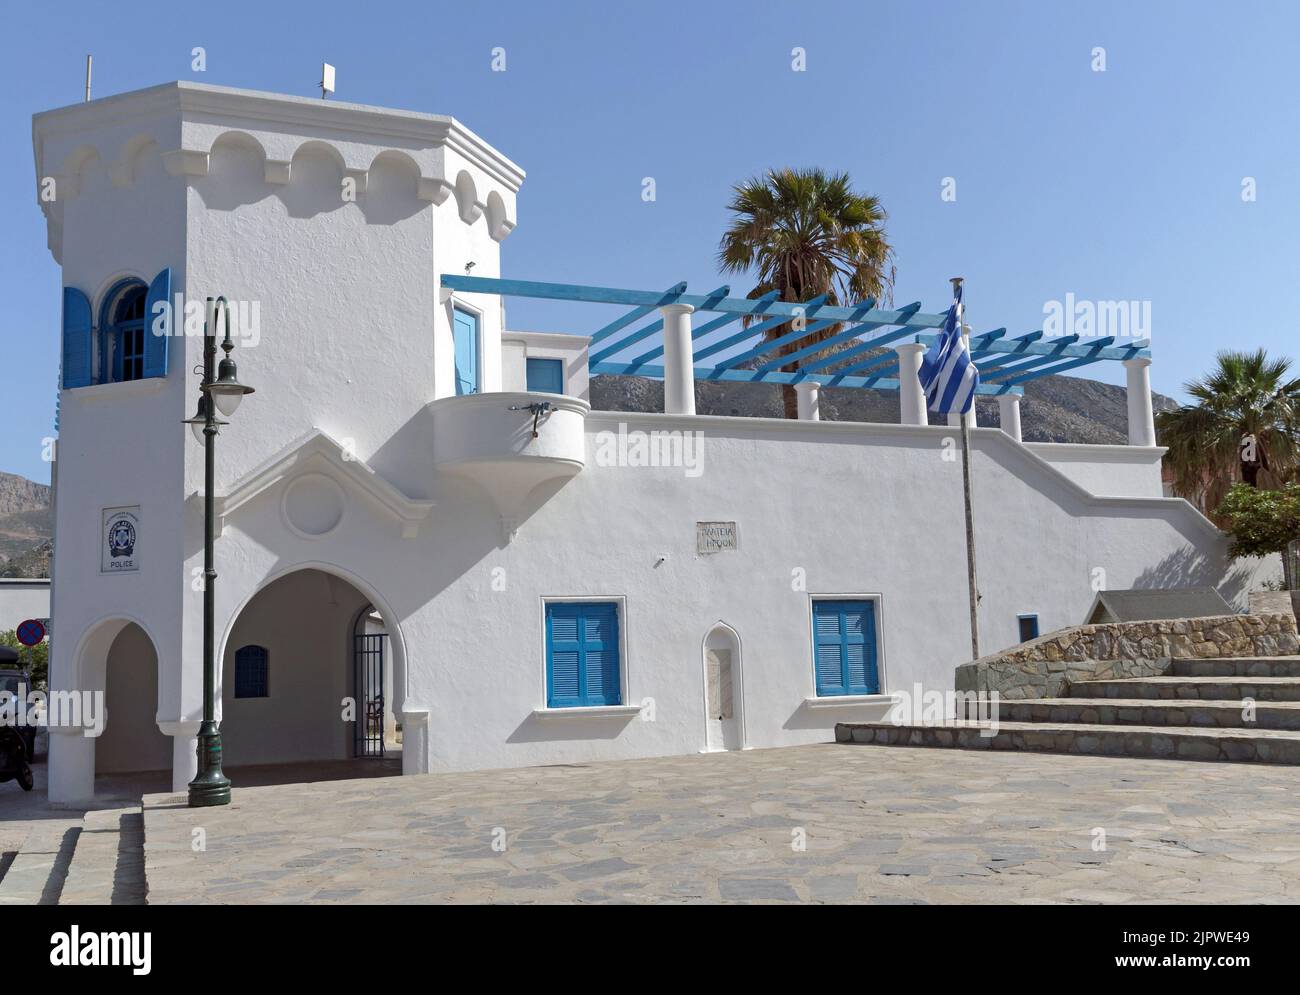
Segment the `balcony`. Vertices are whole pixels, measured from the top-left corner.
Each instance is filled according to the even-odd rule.
[[[439,471],[472,482],[488,495],[501,518],[504,541],[510,542],[523,519],[547,496],[540,492],[547,488],[556,489],[583,469],[585,462],[585,420],[590,408],[587,402],[575,397],[537,392],[497,392],[442,398],[427,405],[433,420],[435,468]]]

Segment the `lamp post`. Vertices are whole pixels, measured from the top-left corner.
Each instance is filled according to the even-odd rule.
[[[229,424],[217,415],[232,416],[245,394],[252,393],[254,389],[238,382],[235,362],[229,357],[234,347],[230,333],[229,309],[225,297],[210,298],[206,300],[201,394],[196,415],[186,422],[203,443],[205,452],[204,511],[203,719],[198,736],[198,774],[188,786],[188,803],[191,808],[230,804],[230,783],[222,771],[222,740],[215,718],[215,686],[214,599],[216,572],[214,564],[215,490],[215,440],[220,425]],[[221,346],[225,354],[213,377],[216,354],[217,318],[225,314],[225,336]]]

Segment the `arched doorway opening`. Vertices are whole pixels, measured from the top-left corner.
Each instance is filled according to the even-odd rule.
[[[104,726],[102,733],[94,740],[94,776],[149,772],[170,771],[172,764],[172,740],[160,730],[157,724],[158,700],[158,655],[148,634],[135,622],[127,622],[111,640],[103,662]]]
[[[736,631],[724,623],[718,622],[704,639],[704,678],[706,725],[706,752],[744,749],[743,705],[743,690],[740,640]]]
[[[392,702],[393,671],[388,632],[383,617],[373,605],[367,604],[358,614],[353,627],[353,696],[357,704],[357,720],[354,726],[353,757],[382,757],[401,747]]]
[[[221,689],[224,765],[229,768],[271,765],[315,765],[331,762],[336,769],[374,757],[401,764],[392,715],[394,696],[388,627],[368,596],[345,579],[321,569],[306,566],[279,577],[257,592],[242,608],[230,628],[223,651]],[[375,657],[361,661],[377,669],[373,685],[358,679],[358,638],[369,639]],[[357,750],[376,726],[381,730],[376,751]],[[380,771],[359,768],[350,773],[335,770],[328,776],[360,776]],[[304,771],[304,778],[315,779],[311,771]],[[382,735],[390,727],[394,736]]]

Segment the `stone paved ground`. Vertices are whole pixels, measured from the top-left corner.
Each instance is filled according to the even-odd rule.
[[[230,808],[190,811],[169,795],[146,798],[146,852],[150,902],[848,902],[1300,902],[1300,798],[1294,769],[1247,765],[846,745],[820,746],[518,770],[237,789]],[[206,852],[191,851],[193,828],[206,830]],[[1096,829],[1106,833],[1106,850],[1092,848]],[[807,849],[791,848],[801,831]],[[492,848],[504,831],[504,853]]]

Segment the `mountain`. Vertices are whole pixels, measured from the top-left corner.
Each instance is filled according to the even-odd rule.
[[[1027,383],[1021,404],[1022,436],[1028,442],[1123,444],[1127,443],[1127,405],[1125,388],[1074,377],[1053,376]],[[781,387],[775,384],[696,381],[697,413],[751,417],[783,417]],[[897,392],[849,388],[825,388],[821,393],[821,416],[824,420],[896,423],[900,420]],[[663,382],[642,377],[601,375],[591,379],[591,407],[600,410],[651,412],[663,410]],[[977,420],[981,426],[996,427],[1000,425],[996,399],[977,400]],[[1174,399],[1153,393],[1153,403],[1157,412],[1178,407]],[[946,423],[932,416],[936,423]]]
[[[44,577],[49,575],[49,558],[53,528],[53,518],[50,503],[50,488],[17,475],[0,472],[0,576],[19,577]]]

